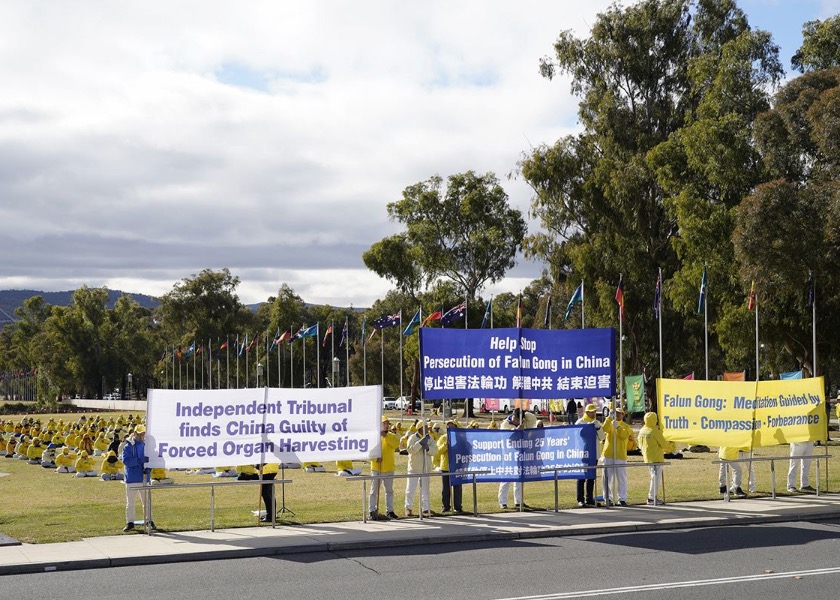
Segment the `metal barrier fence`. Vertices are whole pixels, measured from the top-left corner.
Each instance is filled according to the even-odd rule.
[[[826,453],[819,455],[814,454],[799,456],[772,456],[752,457],[740,459],[725,460],[723,459],[713,460],[711,464],[716,464],[723,465],[725,469],[725,480],[724,501],[730,502],[730,471],[732,463],[749,463],[747,476],[749,477],[749,471],[752,462],[765,462],[769,461],[771,465],[771,498],[776,499],[775,472],[775,461],[816,460],[816,495],[820,496],[820,460],[826,459],[826,478],[828,478],[828,460],[832,455]]]
[[[380,480],[391,479],[389,480],[430,477],[445,477],[457,475],[461,476],[468,475],[472,477],[473,499],[473,514],[478,515],[476,476],[486,474],[490,471],[481,470],[477,471],[470,471],[448,472],[436,471],[429,473],[422,473],[383,475],[355,476],[345,477],[347,481],[362,481],[362,516],[363,522],[367,522],[369,513],[368,508],[368,504],[367,481],[376,481],[376,486]],[[421,508],[418,512],[421,521],[423,518],[423,512],[421,503]],[[422,491],[421,489],[420,500],[422,502]]]
[[[151,535],[152,531],[149,525],[152,521],[152,503],[151,492],[175,489],[188,489],[204,487],[210,487],[210,530],[215,531],[215,488],[220,487],[258,485],[281,485],[281,496],[285,498],[285,485],[293,482],[288,479],[256,479],[252,480],[217,482],[209,482],[178,484],[154,485],[147,483],[140,483],[126,484],[127,488],[139,491],[143,494],[144,520],[144,528],[147,534]],[[275,503],[275,510],[271,511],[271,526],[276,527],[276,500]],[[285,510],[285,501],[283,500],[281,510]]]
[[[554,472],[555,512],[559,512],[559,503],[558,472],[563,471],[602,470],[606,472],[601,477],[607,477],[610,469],[614,469],[622,467],[642,467],[663,466],[670,465],[670,462],[652,463],[625,462],[624,464],[598,464],[592,465],[543,468],[539,472]],[[662,479],[662,497],[664,503],[665,497],[665,485],[664,468],[661,473]],[[654,501],[657,497],[658,493],[658,477],[654,485]],[[612,502],[605,497],[605,507],[609,508]],[[576,481],[581,478],[574,478],[569,481]],[[604,488],[609,490],[610,486],[608,485]]]

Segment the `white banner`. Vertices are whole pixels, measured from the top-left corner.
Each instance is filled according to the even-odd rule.
[[[146,449],[150,468],[189,468],[244,465],[262,463],[293,463],[344,460],[364,460],[381,456],[380,427],[382,412],[382,386],[366,386],[317,389],[282,388],[258,388],[226,390],[150,390],[148,394]]]

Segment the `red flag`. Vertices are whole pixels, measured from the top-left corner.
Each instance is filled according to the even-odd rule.
[[[227,340],[223,342],[220,347],[219,350],[222,350],[228,347],[228,342]]]
[[[322,343],[322,347],[325,347],[327,339],[328,336],[333,333],[333,328],[332,323],[327,329],[324,336]]]
[[[621,274],[619,281],[615,294],[615,299],[619,307],[619,316],[621,321],[623,321],[624,305],[623,277]]]
[[[519,328],[521,327],[522,313],[522,296],[520,292],[517,305],[516,314],[516,327]]]
[[[694,380],[694,372],[693,372],[688,375],[682,378],[684,380]]]
[[[442,311],[436,311],[425,318],[420,327],[424,327],[431,322],[435,320],[440,320],[442,315]]]
[[[748,310],[752,311],[755,307],[757,302],[756,295],[755,286],[755,282],[753,279],[751,286],[748,302]]]

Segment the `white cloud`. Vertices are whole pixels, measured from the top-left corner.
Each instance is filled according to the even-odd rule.
[[[7,249],[0,264],[0,288],[70,289],[85,284],[159,295],[200,269],[228,267],[242,279],[239,295],[246,302],[262,301],[285,281],[307,302],[365,306],[384,294],[390,285],[364,269],[360,253],[398,228],[387,220],[385,205],[399,198],[403,188],[438,173],[443,177],[470,169],[498,174],[516,207],[527,212],[529,194],[525,184],[505,180],[523,151],[574,130],[577,105],[566,80],[545,81],[538,73],[538,58],[551,54],[558,32],[572,28],[582,37],[609,1],[576,3],[547,0],[396,3],[382,0],[345,3],[321,1],[228,3],[199,1],[94,3],[90,2],[4,3],[0,9],[0,189],[0,214]],[[524,261],[507,287],[519,290],[541,267]]]

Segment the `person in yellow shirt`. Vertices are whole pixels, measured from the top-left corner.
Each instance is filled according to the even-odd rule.
[[[95,465],[93,457],[90,456],[87,451],[82,450],[74,464],[75,472],[74,477],[80,478],[87,477],[96,477],[97,475],[94,465]]]
[[[616,501],[613,492],[617,491],[618,505],[627,507],[627,474],[626,470],[627,454],[627,443],[632,429],[624,421],[624,409],[619,405],[605,421],[603,427],[605,438],[601,461],[605,465],[618,465],[613,468],[607,469],[602,478],[604,503],[615,505]]]
[[[344,460],[342,461],[336,461],[336,476],[341,476],[343,477],[359,475],[361,474],[361,468],[353,466],[353,462],[350,460]]]
[[[112,481],[110,480],[120,481],[124,479],[124,472],[123,474],[124,465],[116,455],[115,451],[109,451],[103,458],[100,466],[101,478],[104,481]]]
[[[61,450],[55,457],[56,471],[58,473],[73,473],[75,470],[75,463],[77,456],[71,452],[69,448],[65,446]]]
[[[28,463],[30,464],[41,465],[41,459],[44,448],[41,444],[41,438],[35,437],[29,449],[27,454],[28,458]]]
[[[665,451],[669,445],[658,426],[658,418],[656,413],[650,411],[644,415],[644,426],[640,429],[638,437],[644,462],[650,464],[649,468],[650,478],[649,491],[647,505],[664,505],[664,501],[657,498],[657,492],[662,489],[662,465],[657,463],[663,463]]]
[[[395,469],[395,454],[400,446],[400,438],[394,433],[390,431],[390,423],[387,417],[382,417],[380,434],[381,438],[381,457],[371,459],[371,475],[375,478],[371,479],[371,486],[369,496],[369,504],[370,518],[375,520],[380,518],[399,519],[394,510],[394,480],[388,476],[393,476]],[[383,517],[379,517],[379,492],[381,485],[385,490],[385,501],[386,511]]]

